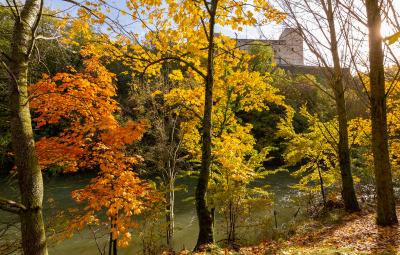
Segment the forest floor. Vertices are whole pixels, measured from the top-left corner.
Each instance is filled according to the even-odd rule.
[[[278,242],[265,242],[257,246],[244,248],[240,249],[240,254],[275,254],[290,255],[294,254],[317,255],[337,255],[341,254],[345,255],[356,254],[374,254],[391,255],[400,254],[400,226],[388,227],[378,227],[375,222],[375,212],[352,214],[343,214],[333,221],[330,220],[309,225],[304,229],[300,231],[288,241]],[[400,214],[400,206],[397,210],[398,217]]]
[[[378,227],[375,223],[375,213],[371,210],[370,212],[347,214],[339,211],[333,212],[323,220],[312,221],[297,229],[296,234],[286,241],[266,241],[256,246],[242,248],[235,252],[222,249],[207,254],[235,254],[251,255],[258,254],[297,255],[335,255],[372,254],[393,255],[400,254],[400,226],[388,227]],[[400,215],[400,206],[397,210],[398,217]],[[190,253],[181,253],[185,255]]]

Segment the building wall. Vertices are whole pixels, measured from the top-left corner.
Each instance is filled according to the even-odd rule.
[[[302,37],[298,34],[297,30],[293,28],[285,28],[280,36],[279,40],[265,40],[243,39],[237,39],[238,46],[242,49],[247,50],[253,45],[258,42],[262,42],[268,45],[271,45],[274,51],[275,55],[275,60],[278,65],[283,66],[295,66],[304,65],[304,52],[303,41]]]
[[[296,29],[292,28],[285,28],[280,37],[279,40],[286,42],[284,45],[279,45],[278,52],[277,56],[281,58],[281,62],[277,61],[278,64],[283,65],[304,65],[304,55],[303,40],[301,36]]]

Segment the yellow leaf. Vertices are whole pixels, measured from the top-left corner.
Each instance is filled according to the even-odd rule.
[[[400,31],[392,35],[385,38],[383,39],[388,42],[389,45],[393,44],[400,39]]]

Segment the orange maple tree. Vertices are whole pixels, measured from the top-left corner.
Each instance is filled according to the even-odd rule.
[[[115,116],[120,109],[114,98],[116,96],[115,75],[109,72],[101,63],[100,58],[82,49],[81,54],[85,58],[83,71],[78,71],[69,66],[69,72],[59,73],[52,77],[46,75],[37,83],[31,86],[31,108],[38,115],[35,119],[36,129],[56,127],[60,130],[57,135],[41,137],[36,144],[40,163],[44,169],[53,166],[61,166],[65,172],[73,172],[79,169],[98,169],[98,176],[93,178],[88,186],[72,192],[72,197],[78,202],[86,202],[85,213],[73,221],[69,228],[81,230],[88,224],[109,224],[112,240],[122,246],[126,246],[131,237],[129,230],[134,224],[132,220],[132,215],[140,213],[155,197],[151,187],[140,179],[133,169],[134,164],[140,160],[140,156],[127,156],[124,150],[126,146],[141,138],[146,126],[145,122],[137,122],[127,121],[122,125]],[[105,212],[107,217],[98,217],[99,212]]]

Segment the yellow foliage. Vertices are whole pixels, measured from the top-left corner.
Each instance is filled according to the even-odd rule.
[[[399,79],[393,80],[390,76],[391,69],[387,69],[387,80],[385,86],[388,90],[387,105],[387,119],[389,151],[391,165],[395,176],[399,176],[400,172],[400,139],[398,135],[400,131],[400,83]],[[372,129],[370,119],[362,118],[357,118],[349,121],[349,129],[355,138],[353,143],[359,146],[370,148],[371,144],[372,134],[371,135]],[[370,171],[372,171],[373,161],[372,151],[367,150],[364,155],[364,156],[367,161],[367,166],[371,166]],[[368,76],[364,75],[363,80],[364,84],[369,88],[369,81]]]
[[[292,123],[295,112],[292,110],[288,112],[286,118],[283,118],[278,125],[278,136],[284,138],[287,143],[287,147],[284,153],[284,158],[287,166],[296,166],[300,165],[299,169],[292,173],[293,175],[300,178],[300,182],[292,187],[303,190],[316,192],[320,190],[321,178],[323,183],[324,187],[329,187],[337,183],[340,178],[338,167],[338,157],[336,149],[336,145],[338,138],[338,134],[336,129],[337,123],[336,119],[326,122],[321,122],[316,115],[311,115],[304,105],[300,110],[300,115],[306,119],[308,123],[308,127],[306,131],[302,133],[297,133],[294,128]]]

